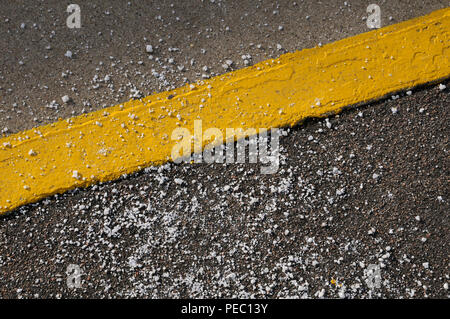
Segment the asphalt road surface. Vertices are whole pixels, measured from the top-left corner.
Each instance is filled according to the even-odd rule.
[[[280,164],[276,174],[262,175],[260,164],[171,164],[149,168],[116,181],[69,192],[23,207],[0,219],[0,298],[146,297],[151,298],[205,297],[380,298],[449,298],[449,170],[448,155],[449,81],[444,81],[397,94],[382,101],[348,109],[340,114],[326,119],[312,119],[292,129],[284,129],[280,142]],[[149,94],[178,87],[184,83],[219,74],[284,53],[331,42],[366,31],[367,1],[190,1],[120,1],[80,1],[82,29],[68,29],[65,23],[67,3],[59,1],[16,1],[0,6],[0,131],[5,135]],[[379,1],[383,26],[420,16],[449,5],[446,1]],[[378,272],[380,280],[374,287],[371,283],[370,268]],[[81,271],[81,282],[72,282],[73,269]],[[227,70],[223,66],[227,59],[234,63]],[[146,45],[153,45],[154,52],[146,53]],[[68,103],[61,101],[65,94],[72,100]]]

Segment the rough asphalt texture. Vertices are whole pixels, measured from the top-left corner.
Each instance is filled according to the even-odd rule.
[[[449,182],[448,148],[449,90],[432,85],[379,102],[346,111],[330,118],[309,120],[302,125],[285,131],[281,140],[280,168],[275,175],[261,175],[259,164],[171,164],[146,170],[116,181],[52,197],[33,205],[26,206],[0,219],[0,298],[51,297],[55,298],[102,297],[345,297],[449,298]],[[205,76],[224,73],[223,60],[233,59],[235,68],[244,67],[242,54],[251,54],[250,64],[280,54],[277,44],[290,51],[329,42],[368,30],[363,18],[367,4],[362,1],[333,2],[267,2],[190,1],[147,5],[118,1],[81,3],[83,29],[71,31],[65,27],[65,2],[47,1],[38,7],[17,3],[0,7],[0,47],[4,53],[0,58],[0,130],[7,134],[113,104],[133,96],[172,88]],[[422,15],[445,6],[445,1],[404,2],[388,3],[380,1],[384,25]],[[68,289],[66,269],[71,264],[79,265],[83,271],[81,288]],[[368,289],[365,271],[370,264],[381,266],[381,288]],[[156,49],[151,58],[145,51],[145,44],[152,44]],[[64,105],[61,97],[68,94],[74,101]],[[75,55],[71,60],[63,55],[68,49]]]

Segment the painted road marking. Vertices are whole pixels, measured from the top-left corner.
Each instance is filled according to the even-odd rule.
[[[171,150],[177,141],[170,140],[171,133],[177,126],[192,129],[195,119],[202,119],[204,128],[216,127],[225,132],[225,128],[264,128],[293,126],[306,118],[339,112],[343,107],[377,99],[390,93],[448,77],[450,73],[450,7],[425,16],[349,38],[320,47],[286,54],[277,59],[264,61],[256,65],[171,91],[160,93],[77,117],[29,130],[0,139],[0,214],[51,195],[98,182],[112,180],[145,167],[160,164],[170,160]]]

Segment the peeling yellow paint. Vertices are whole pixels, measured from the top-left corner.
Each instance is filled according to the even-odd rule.
[[[0,214],[51,195],[98,182],[112,180],[150,165],[160,164],[170,160],[171,149],[176,142],[170,139],[171,132],[178,127],[186,127],[192,131],[194,120],[202,119],[204,130],[215,126],[225,132],[225,128],[264,128],[292,126],[307,118],[338,112],[345,106],[376,99],[390,93],[448,77],[450,73],[450,8],[433,12],[429,15],[318,47],[284,55],[277,59],[264,61],[253,66],[167,92],[160,93],[95,112],[26,131],[0,139]]]

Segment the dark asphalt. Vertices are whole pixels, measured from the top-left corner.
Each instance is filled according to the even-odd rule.
[[[170,297],[257,297],[448,298],[449,267],[448,126],[450,99],[448,91],[432,86],[406,95],[346,111],[329,119],[330,129],[325,120],[314,119],[286,132],[281,139],[280,169],[275,175],[260,175],[259,164],[170,164],[123,178],[117,181],[76,191],[25,207],[0,220],[0,296],[9,298],[24,297]],[[83,270],[81,289],[68,289],[66,270],[69,264],[78,264]],[[368,289],[364,270],[371,264],[380,266],[382,282],[380,289]]]

